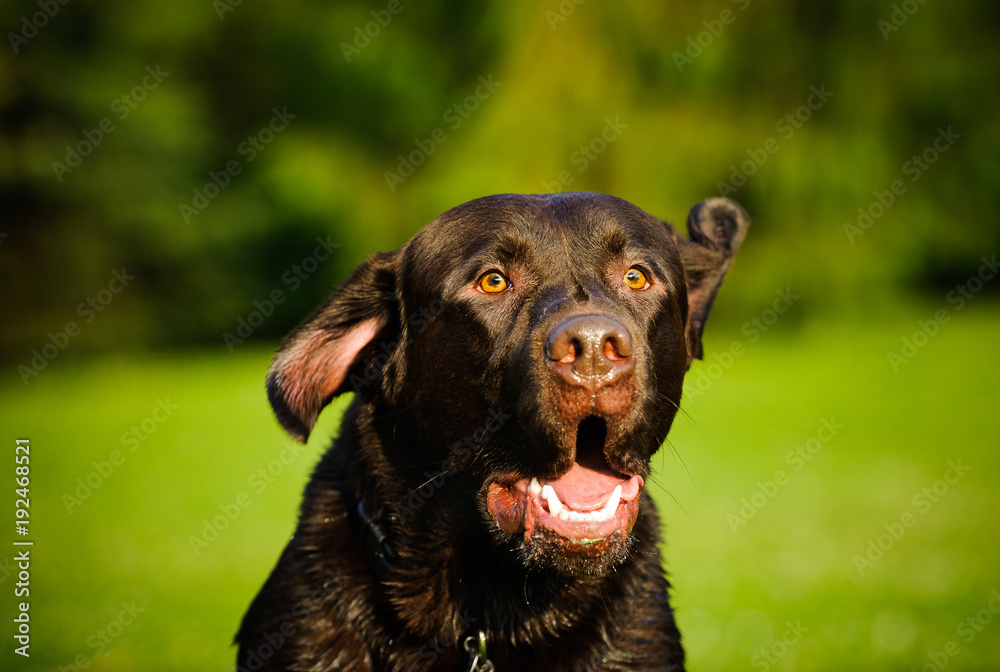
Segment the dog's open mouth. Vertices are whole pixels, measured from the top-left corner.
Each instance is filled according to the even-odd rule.
[[[604,420],[591,416],[581,422],[577,429],[575,461],[569,471],[554,479],[525,478],[490,484],[487,495],[487,508],[499,527],[512,534],[522,532],[527,543],[539,528],[545,528],[572,542],[587,545],[600,541],[619,531],[626,535],[630,532],[638,513],[638,495],[643,483],[642,476],[622,474],[611,468],[604,454],[604,445],[607,429]]]

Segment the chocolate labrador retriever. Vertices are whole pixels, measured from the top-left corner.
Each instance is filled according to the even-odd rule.
[[[280,423],[295,439],[306,440],[321,410],[338,394],[355,392],[335,441],[321,460],[305,492],[297,529],[236,634],[239,670],[364,671],[459,670],[683,670],[684,658],[659,557],[659,525],[654,503],[643,488],[653,455],[665,439],[680,404],[684,372],[702,353],[701,336],[706,315],[749,226],[745,212],[729,199],[713,198],[695,206],[688,215],[688,240],[666,223],[623,200],[594,192],[536,196],[506,194],[480,198],[445,212],[397,251],[373,254],[282,345],[267,376],[268,395]]]

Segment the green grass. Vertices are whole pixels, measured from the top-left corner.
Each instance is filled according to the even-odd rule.
[[[1000,370],[997,313],[983,311],[952,320],[895,374],[885,354],[915,330],[917,317],[873,325],[814,325],[797,334],[765,334],[678,419],[669,439],[677,452],[661,451],[659,486],[668,568],[675,584],[674,599],[694,670],[763,669],[787,670],[920,669],[952,639],[963,652],[949,661],[948,669],[997,669],[1000,665],[1000,614],[968,644],[955,628],[988,604],[993,589],[1000,588],[999,470],[1000,400],[994,375]],[[860,569],[854,559],[908,511],[914,517],[881,559]],[[787,454],[817,435],[824,417],[844,426],[807,461],[788,464]],[[934,503],[912,499],[944,475],[950,461],[960,460],[969,471]],[[808,629],[774,665],[754,656],[780,639],[790,622]],[[745,524],[734,523],[745,499],[760,491],[758,481],[773,495]],[[766,486],[780,469],[788,474],[783,486]]]
[[[988,605],[992,589],[999,588],[1000,398],[994,376],[1000,369],[1000,313],[983,301],[947,324],[896,374],[885,358],[934,306],[872,324],[777,325],[754,343],[732,328],[714,325],[706,342],[707,360],[693,365],[692,376],[708,371],[713,355],[740,339],[746,350],[700,395],[687,398],[649,486],[659,501],[665,532],[665,555],[692,670],[767,669],[781,670],[920,669],[952,639],[962,651],[948,662],[948,670],[1000,669],[1000,613],[968,644],[955,627]],[[292,530],[302,488],[347,399],[325,412],[313,441],[259,493],[251,476],[277,458],[288,443],[271,416],[262,387],[269,351],[245,348],[234,355],[204,354],[91,361],[76,366],[67,352],[26,389],[13,375],[0,390],[0,411],[7,441],[27,435],[32,441],[32,656],[28,662],[11,654],[9,608],[0,668],[51,671],[83,654],[93,670],[230,670],[235,653],[229,644],[240,618]],[[916,521],[862,574],[853,558],[908,511]],[[70,513],[61,499],[117,449],[125,460]],[[250,504],[197,555],[189,540],[243,492]],[[970,470],[924,513],[912,498],[945,474],[949,460],[961,460]],[[787,453],[816,435],[826,417],[843,426],[798,472],[786,460]],[[144,611],[119,633],[105,656],[87,641],[116,620],[122,601],[133,602]],[[764,505],[734,532],[731,518],[778,469],[788,474]],[[133,452],[122,441],[122,434],[152,416],[159,399],[177,406]],[[791,622],[804,631],[773,665],[753,657],[779,641]],[[0,590],[9,595],[14,580],[0,572]]]

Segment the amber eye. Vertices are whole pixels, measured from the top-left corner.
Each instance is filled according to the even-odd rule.
[[[500,272],[492,271],[482,276],[477,288],[486,293],[498,293],[503,291],[509,287],[509,282]]]
[[[623,282],[629,287],[634,290],[642,290],[648,288],[650,284],[643,272],[633,266],[627,270],[623,278]]]

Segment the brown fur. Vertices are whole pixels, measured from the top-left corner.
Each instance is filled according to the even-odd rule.
[[[691,240],[682,239],[666,224],[624,201],[600,194],[579,193],[544,196],[502,195],[475,200],[441,215],[398,251],[377,254],[360,266],[323,307],[287,338],[268,376],[268,394],[279,420],[293,436],[305,440],[323,407],[338,393],[356,392],[336,439],[307,486],[297,530],[244,619],[237,637],[239,670],[355,670],[360,672],[469,669],[462,639],[483,632],[495,670],[683,670],[683,654],[659,557],[660,526],[652,500],[641,490],[630,527],[583,546],[545,527],[514,534],[499,528],[488,505],[489,485],[525,478],[556,479],[584,459],[604,464],[609,473],[649,477],[649,459],[665,438],[680,403],[682,379],[692,357],[701,357],[701,332],[708,311],[749,223],[741,208],[726,199],[712,199],[694,207],[687,223]],[[588,377],[589,393],[582,396],[573,373],[544,360],[546,338],[572,317],[597,315],[627,331],[633,351],[610,385]],[[369,505],[395,556],[387,573],[365,553],[355,512],[359,498]],[[484,298],[474,287],[487,268],[503,269],[512,285],[506,294]],[[639,264],[657,281],[648,292],[631,292],[620,285],[622,270]]]

